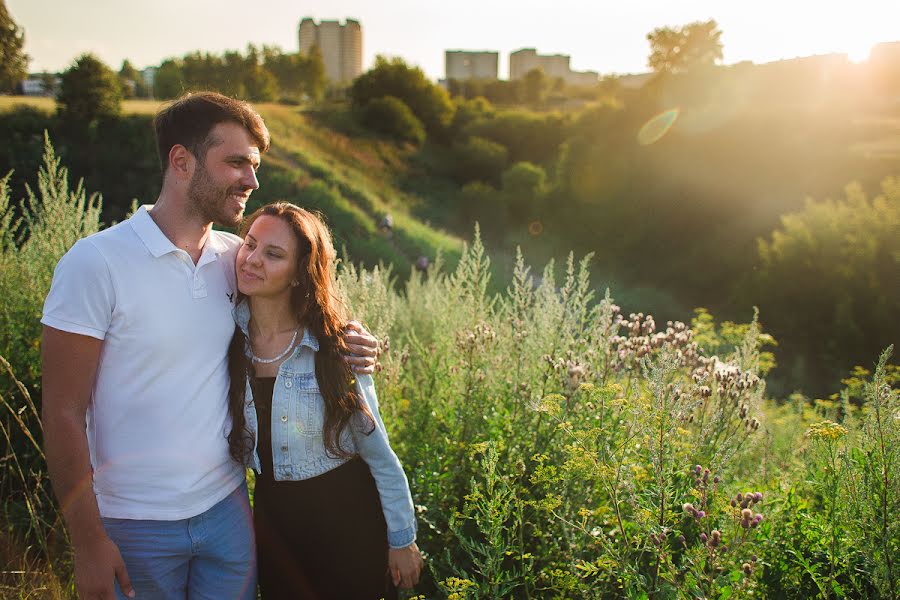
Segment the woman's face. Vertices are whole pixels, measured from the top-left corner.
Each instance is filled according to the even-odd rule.
[[[282,295],[289,298],[293,282],[297,279],[299,254],[298,242],[289,225],[277,216],[261,215],[254,221],[238,251],[236,262],[236,271],[238,287],[241,293],[247,296],[275,297]]]

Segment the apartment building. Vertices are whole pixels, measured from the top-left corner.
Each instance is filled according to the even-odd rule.
[[[492,51],[481,51],[447,50],[445,54],[445,76],[446,80],[489,79],[496,80],[498,77],[499,53]]]
[[[310,17],[301,20],[298,33],[300,54],[307,55],[313,46],[318,46],[322,55],[326,77],[334,84],[348,84],[362,73],[362,28],[358,20],[348,19],[342,24],[336,20],[323,20],[318,24]]]

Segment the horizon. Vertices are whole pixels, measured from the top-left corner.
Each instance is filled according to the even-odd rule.
[[[185,7],[174,0],[131,2],[125,11],[115,0],[95,0],[86,6],[47,0],[6,0],[7,7],[15,22],[24,30],[30,73],[65,71],[82,53],[91,52],[117,71],[125,58],[140,69],[195,51],[218,53],[228,50],[245,51],[248,44],[277,46],[288,53],[298,51],[297,31],[301,18],[344,21],[349,18],[360,22],[363,33],[363,70],[370,69],[377,55],[403,58],[407,63],[421,67],[431,80],[444,79],[444,53],[449,50],[498,52],[500,79],[508,78],[509,54],[522,48],[535,48],[539,54],[563,54],[571,57],[571,68],[576,71],[595,71],[602,75],[649,72],[647,34],[658,27],[678,27],[691,22],[715,19],[722,33],[723,65],[749,61],[757,64],[823,54],[845,54],[856,63],[866,59],[873,45],[900,40],[893,24],[900,15],[900,7],[888,7],[876,0],[861,0],[854,6],[823,7],[808,0],[801,0],[788,6],[773,0],[761,0],[752,12],[706,0],[671,6],[662,0],[645,0],[640,10],[634,6],[588,7],[574,0],[560,0],[552,14],[534,0],[485,6],[470,0],[459,0],[454,11],[404,0],[373,6],[360,0],[327,3],[320,0],[308,1],[300,12],[287,0],[268,0],[265,11],[247,11],[239,2],[199,0]],[[165,27],[165,40],[155,33]]]

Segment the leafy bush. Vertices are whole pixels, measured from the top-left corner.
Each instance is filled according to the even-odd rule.
[[[487,139],[476,136],[472,136],[464,142],[457,142],[453,147],[451,168],[456,179],[462,183],[473,181],[482,181],[499,185],[501,173],[506,166],[508,159],[508,151],[504,146]]]
[[[403,101],[393,96],[387,96],[370,100],[361,110],[361,120],[364,125],[373,131],[390,136],[402,141],[408,141],[420,146],[424,142],[426,135],[422,124]]]
[[[73,124],[87,125],[95,123],[99,120],[117,116],[121,110],[122,90],[117,74],[92,54],[84,54],[78,58],[73,66],[62,75],[59,94],[57,98],[60,113],[64,120]]]
[[[897,370],[884,353],[871,379],[858,369],[834,400],[811,404],[798,397],[780,406],[766,400],[763,375],[773,364],[762,348],[772,342],[756,322],[716,324],[707,311],[699,311],[691,326],[677,321],[660,324],[643,313],[623,315],[609,294],[595,299],[589,276],[590,255],[577,262],[571,254],[561,270],[552,262],[536,277],[519,253],[511,280],[503,293],[491,292],[491,265],[476,230],[475,239],[451,271],[438,256],[425,273],[416,270],[399,286],[391,269],[365,269],[343,261],[338,284],[352,310],[385,344],[378,379],[381,408],[395,449],[406,468],[420,521],[418,543],[429,555],[429,574],[418,589],[428,597],[469,598],[527,597],[570,598],[895,597],[897,590],[896,557],[900,544],[896,515],[900,507]],[[3,361],[2,430],[12,450],[0,460],[5,534],[40,560],[10,559],[0,547],[0,592],[36,593],[56,563],[63,583],[70,578],[70,560],[59,516],[46,488],[37,405],[29,397],[37,390],[37,319],[56,259],[77,239],[99,228],[99,200],[68,189],[66,175],[48,144],[38,194],[29,195],[21,222],[12,215],[5,179],[0,187],[0,292],[11,301],[3,305],[2,351],[12,353],[21,383]],[[334,221],[356,222],[365,235],[374,225],[333,187],[317,184],[305,186],[303,203],[323,209]],[[10,585],[10,571],[26,571]]]
[[[900,178],[887,178],[882,183],[881,194],[870,200],[859,185],[847,186],[845,198],[818,202],[808,200],[804,210],[781,217],[781,224],[768,239],[758,241],[758,269],[749,279],[746,292],[757,301],[773,333],[784,341],[784,348],[795,359],[779,374],[783,377],[792,371],[806,371],[806,379],[819,383],[810,385],[808,391],[817,395],[825,395],[836,386],[840,375],[852,367],[849,357],[864,357],[873,363],[883,347],[896,341],[900,332],[897,316],[900,312],[900,298],[895,289],[900,275]],[[802,312],[794,309],[802,304]]]
[[[374,67],[354,80],[350,92],[354,108],[360,110],[373,100],[391,95],[405,103],[422,123],[429,134],[442,135],[453,119],[454,106],[445,90],[429,81],[421,69],[409,66],[400,58],[388,59],[378,56]]]

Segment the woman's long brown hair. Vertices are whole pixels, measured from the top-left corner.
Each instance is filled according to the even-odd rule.
[[[341,355],[347,348],[342,334],[347,321],[343,304],[337,294],[334,275],[335,253],[329,230],[319,216],[287,202],[278,202],[262,207],[249,216],[242,225],[241,238],[245,237],[255,220],[263,215],[279,218],[289,225],[298,242],[298,285],[292,288],[290,302],[299,323],[307,328],[318,340],[319,348],[315,360],[315,372],[325,408],[323,439],[326,450],[334,456],[347,457],[352,454],[340,445],[341,433],[357,410],[362,411],[373,426],[374,419],[353,384],[353,374]],[[246,337],[237,327],[229,349],[229,371],[230,377],[229,410],[233,426],[228,436],[229,449],[233,459],[245,464],[252,450],[248,443],[244,414],[245,388],[248,375],[252,375],[252,363],[246,355]]]

